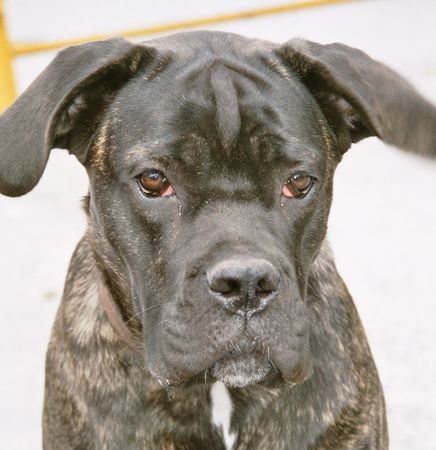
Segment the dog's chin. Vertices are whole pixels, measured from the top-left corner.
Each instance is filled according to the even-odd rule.
[[[226,386],[236,388],[242,388],[251,385],[269,381],[279,375],[271,363],[266,357],[252,354],[245,355],[243,354],[236,355],[226,355],[216,362],[209,370],[209,372],[215,380],[223,382]]]

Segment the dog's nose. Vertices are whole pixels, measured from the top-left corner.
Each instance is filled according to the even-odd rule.
[[[245,259],[239,258],[222,261],[209,269],[206,273],[208,283],[214,297],[220,304],[233,313],[249,317],[255,313],[264,309],[276,295],[279,282],[279,274],[276,268],[268,261],[261,259]]]

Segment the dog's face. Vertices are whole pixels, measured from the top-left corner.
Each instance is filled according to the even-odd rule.
[[[176,55],[158,54],[162,61],[159,68],[140,72],[118,92],[103,118],[87,163],[91,186],[91,222],[98,241],[96,248],[113,279],[123,280],[124,294],[132,299],[134,313],[140,317],[147,365],[156,377],[170,384],[182,383],[195,376],[215,378],[233,386],[243,386],[266,379],[295,381],[304,378],[310,369],[309,340],[310,319],[305,301],[305,292],[310,265],[324,237],[331,194],[332,173],[338,156],[326,121],[313,97],[294,75],[277,72],[263,59],[265,52],[243,54],[244,41],[233,39],[226,43],[189,41],[194,50],[180,46]]]
[[[254,383],[298,382],[309,376],[312,364],[310,345],[311,317],[306,294],[311,265],[324,239],[331,200],[333,172],[344,150],[361,138],[375,134],[403,147],[420,146],[427,152],[428,134],[406,134],[400,123],[424,122],[419,105],[408,114],[390,114],[400,130],[395,132],[380,112],[396,103],[398,94],[389,97],[393,84],[416,103],[420,98],[403,80],[359,51],[341,45],[323,46],[298,40],[280,46],[228,34],[203,32],[176,35],[140,45],[114,40],[74,47],[62,52],[21,98],[1,117],[0,130],[6,135],[2,149],[2,171],[0,191],[8,195],[20,195],[31,189],[40,177],[52,146],[67,147],[86,166],[90,181],[90,236],[98,266],[123,316],[143,342],[145,362],[151,373],[164,384],[173,385],[197,379],[218,379],[231,386],[244,386]],[[27,124],[28,132],[22,134],[13,131]],[[11,155],[7,146],[19,149]]]

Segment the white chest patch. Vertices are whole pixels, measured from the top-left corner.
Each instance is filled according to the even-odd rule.
[[[229,393],[225,385],[221,382],[216,382],[212,385],[210,393],[212,404],[211,419],[213,425],[222,431],[225,446],[227,450],[231,450],[236,440],[236,434],[231,432],[230,433],[231,418],[233,406]]]

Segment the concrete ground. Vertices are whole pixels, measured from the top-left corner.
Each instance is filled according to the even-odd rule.
[[[435,450],[436,388],[436,162],[413,157],[386,146],[375,139],[369,139],[351,148],[337,172],[329,235],[339,269],[352,293],[364,323],[385,390],[392,450]],[[50,329],[61,295],[69,258],[86,225],[78,202],[87,189],[86,173],[75,160],[62,151],[53,151],[41,183],[27,196],[15,199],[0,197],[0,448],[10,450],[39,449],[41,437],[40,420],[43,394],[44,356]],[[380,0],[356,2],[224,24],[210,28],[230,31],[280,42],[298,36],[324,43],[338,41],[358,47],[390,65],[414,83],[418,89],[436,103],[436,2]],[[262,5],[278,3],[258,0],[229,0],[211,3],[198,0],[148,2],[139,0],[57,1],[6,0],[6,10],[13,40],[47,40],[117,30]],[[18,59],[15,66],[21,91],[53,57],[52,52]]]

